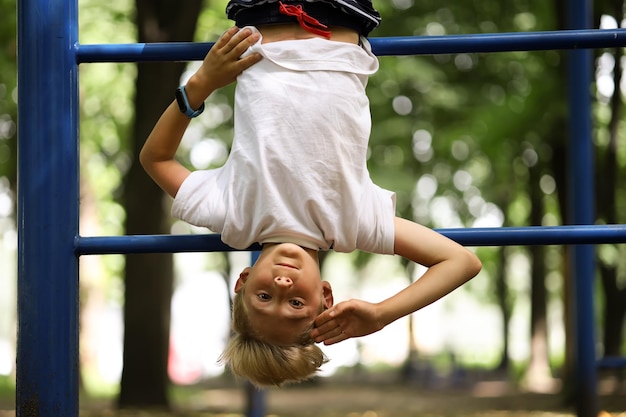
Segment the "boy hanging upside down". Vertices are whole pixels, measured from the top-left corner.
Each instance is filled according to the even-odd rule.
[[[365,91],[368,78],[379,69],[366,37],[381,19],[368,0],[272,1],[231,0],[226,14],[238,24],[220,37],[186,85],[177,89],[176,98],[161,116],[141,151],[140,160],[146,171],[162,189],[174,198],[173,216],[221,234],[223,242],[236,249],[245,249],[257,241],[263,246],[256,264],[243,270],[236,283],[232,325],[236,333],[220,358],[237,374],[260,386],[307,380],[327,359],[315,342],[328,345],[377,332],[389,324],[441,298],[476,275],[482,266],[475,254],[429,228],[395,216],[395,194],[372,183],[365,163],[371,127],[369,104]],[[396,254],[429,268],[417,281],[386,300],[375,303],[352,299],[334,305],[331,285],[321,279],[317,252],[332,249],[343,253],[358,250],[384,254]],[[208,95],[236,80],[233,145],[227,162],[221,168],[191,172],[175,160],[175,154],[190,120],[201,113]]]

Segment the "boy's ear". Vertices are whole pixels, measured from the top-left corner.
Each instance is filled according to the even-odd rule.
[[[248,267],[244,268],[236,282],[235,285],[234,289],[235,293],[238,293],[244,286],[249,276],[249,274],[252,269],[251,267]]]
[[[323,293],[323,299],[324,307],[327,309],[333,306],[334,302],[334,300],[332,290],[330,283],[326,281],[322,281]]]

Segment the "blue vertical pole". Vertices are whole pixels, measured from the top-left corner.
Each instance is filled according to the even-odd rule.
[[[245,389],[247,400],[246,413],[246,417],[265,417],[265,391],[256,387],[250,382],[246,382]]]
[[[594,152],[592,140],[591,104],[592,60],[592,50],[571,50],[568,56],[569,126],[570,142],[568,148],[568,182],[569,207],[572,224],[594,224]],[[595,273],[594,250],[593,245],[576,245],[571,247],[571,271],[573,275],[573,304],[570,310],[574,316],[575,332],[575,398],[578,417],[596,417],[598,413],[597,379],[594,320],[594,277]],[[590,29],[592,25],[592,6],[590,0],[569,0],[568,16],[569,29]]]
[[[246,417],[263,417],[266,415],[265,410],[266,409],[265,392],[263,389],[258,389],[252,384],[248,381],[245,388],[247,401],[246,413]],[[258,259],[260,255],[260,251],[255,251],[251,253],[251,265],[254,265]]]
[[[77,66],[74,55],[77,41],[77,0],[18,0],[18,285],[17,386],[16,398],[17,416],[48,416],[71,417],[78,415],[78,262],[74,252],[74,240],[78,233],[78,85]]]

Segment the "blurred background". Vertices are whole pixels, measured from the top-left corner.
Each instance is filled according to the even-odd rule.
[[[567,110],[564,53],[560,51],[382,57],[380,70],[367,85],[374,120],[368,164],[374,182],[397,193],[398,214],[435,228],[560,225],[566,217],[565,160]],[[331,359],[314,384],[332,384],[332,380],[392,382],[407,386],[464,388],[495,380],[525,392],[552,393],[568,400],[572,357],[569,324],[567,249],[559,246],[515,247],[473,247],[485,266],[479,276],[449,296],[371,336],[324,348]],[[182,254],[83,256],[80,261],[81,329],[80,345],[81,389],[85,396],[124,408],[140,406],[163,408],[177,406],[183,387],[239,386],[216,362],[229,334],[229,306],[235,277],[251,261],[248,253],[190,253]],[[81,64],[80,68],[81,236],[165,233],[208,233],[173,219],[168,212],[171,200],[158,190],[137,164],[137,154],[157,118],[198,63]],[[0,396],[10,409],[15,381],[17,233],[16,226],[17,81],[16,76],[16,0],[0,0]],[[565,13],[562,0],[464,1],[373,0],[384,21],[371,37],[562,30]],[[224,16],[225,0],[187,0],[183,2],[108,0],[79,0],[79,41],[84,44],[185,41],[213,41],[232,24]],[[597,188],[597,223],[626,223],[623,49],[595,50],[595,81],[592,86]],[[418,278],[423,270],[391,256],[329,253],[323,259],[323,277],[333,285],[336,301],[355,297],[378,302]],[[597,356],[625,356],[626,246],[598,244],[596,306]],[[191,123],[178,156],[192,169],[219,167],[227,158],[232,136],[232,85],[210,96],[205,113]],[[594,27],[621,28],[624,17],[622,0],[595,0]],[[624,394],[624,370],[602,371],[600,387],[603,393]],[[481,385],[496,392],[499,385]]]

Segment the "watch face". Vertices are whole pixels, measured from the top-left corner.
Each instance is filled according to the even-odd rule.
[[[184,113],[187,111],[187,107],[184,100],[182,92],[181,93],[180,89],[177,89],[175,92],[175,97],[179,108],[182,113]]]

